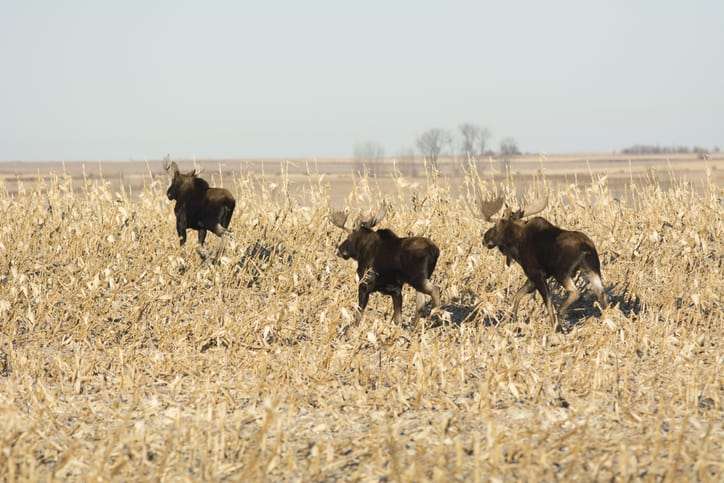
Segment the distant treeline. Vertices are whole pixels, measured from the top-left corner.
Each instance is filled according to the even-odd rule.
[[[718,153],[720,150],[718,146],[716,146],[711,150],[698,146],[688,147],[690,146],[665,146],[655,145],[637,144],[620,150],[622,154],[630,154],[634,155],[645,154],[690,154],[690,153],[702,155],[712,152]]]

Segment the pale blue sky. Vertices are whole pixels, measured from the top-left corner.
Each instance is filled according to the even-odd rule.
[[[33,1],[1,0],[0,11],[0,160],[121,159],[158,158],[168,152],[175,156],[224,157],[281,157],[350,155],[354,143],[371,139],[383,144],[389,155],[414,145],[415,135],[429,127],[453,128],[467,120],[489,127],[495,139],[512,135],[527,152],[611,151],[635,143],[724,145],[724,1],[555,1],[287,1]]]

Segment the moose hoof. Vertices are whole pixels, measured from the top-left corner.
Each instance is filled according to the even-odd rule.
[[[430,310],[430,312],[428,317],[429,319],[438,318],[442,320],[444,320],[445,319],[446,311],[440,307],[435,307]]]
[[[350,324],[346,324],[339,326],[337,329],[337,335],[340,337],[344,337],[347,333],[350,327]]]
[[[208,253],[204,248],[198,247],[196,250],[201,259],[205,261],[207,258],[208,260]]]

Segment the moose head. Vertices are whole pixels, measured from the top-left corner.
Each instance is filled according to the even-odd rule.
[[[339,211],[331,213],[330,218],[331,223],[347,232],[349,236],[337,247],[337,254],[344,259],[350,259],[359,260],[360,252],[361,248],[366,245],[374,227],[382,221],[386,214],[386,205],[383,203],[376,214],[364,216],[358,216],[351,228],[346,227],[348,213]]]
[[[484,200],[479,193],[474,205],[469,205],[470,210],[478,217],[488,222],[495,224],[485,232],[483,238],[484,245],[489,249],[499,247],[505,254],[505,249],[512,247],[517,232],[525,223],[523,219],[542,212],[547,206],[547,197],[535,201],[528,206],[519,209],[515,211],[506,206],[502,215],[496,219],[492,217],[504,206],[504,199],[501,195],[492,199]]]
[[[209,185],[206,181],[199,177],[200,172],[195,169],[187,173],[181,173],[175,161],[170,161],[167,156],[164,160],[164,168],[172,177],[171,183],[167,191],[167,196],[169,200],[186,201],[187,199],[201,196],[209,189]]]

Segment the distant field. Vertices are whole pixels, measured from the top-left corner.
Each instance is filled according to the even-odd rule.
[[[672,176],[678,180],[691,182],[693,190],[701,190],[707,182],[707,168],[714,183],[724,183],[724,155],[704,161],[694,155],[632,156],[597,154],[547,156],[519,156],[511,158],[508,166],[502,159],[484,159],[477,164],[480,174],[489,179],[504,180],[508,171],[520,187],[530,183],[542,172],[553,185],[560,186],[589,183],[592,175],[607,175],[610,189],[617,197],[625,194],[625,185],[632,182],[641,185],[655,181],[665,188],[669,186]],[[361,171],[360,164],[350,159],[339,159],[277,160],[213,160],[197,161],[195,165],[203,168],[205,175],[218,184],[229,185],[239,174],[250,174],[270,180],[278,179],[282,171],[286,172],[292,195],[303,196],[302,188],[308,183],[307,173],[326,175],[326,181],[330,183],[332,201],[337,205],[349,194],[355,181],[354,173]],[[9,194],[17,193],[18,181],[27,186],[33,184],[39,177],[46,178],[51,174],[66,173],[72,177],[74,187],[81,188],[85,180],[106,179],[114,191],[122,186],[136,194],[141,192],[150,175],[165,176],[160,160],[146,162],[133,161],[123,162],[0,162],[0,175]],[[426,183],[424,162],[420,159],[403,158],[398,160],[389,158],[371,167],[375,181],[383,192],[394,189],[393,173],[396,169],[412,183],[422,184]],[[453,189],[461,184],[452,181],[462,176],[467,166],[462,160],[446,158],[439,161],[441,176],[450,178]],[[188,160],[178,160],[182,170],[192,168],[195,162]]]
[[[302,162],[289,163],[289,176],[279,176],[279,163],[252,163],[229,161],[204,163],[207,173],[230,188],[239,202],[230,226],[234,234],[218,264],[203,263],[195,251],[196,236],[180,249],[160,163],[133,163],[87,163],[84,181],[80,165],[66,164],[66,174],[35,182],[34,170],[59,172],[57,165],[3,165],[7,191],[0,191],[0,446],[0,478],[4,481],[94,480],[441,481],[722,481],[724,477],[724,342],[721,159],[705,163],[695,160],[591,160],[590,167],[580,159],[514,159],[505,187],[509,201],[549,191],[550,207],[542,214],[563,227],[585,231],[598,245],[611,306],[600,313],[587,296],[572,307],[566,333],[553,332],[539,299],[524,299],[518,324],[509,322],[510,298],[523,282],[520,267],[506,268],[501,254],[481,246],[482,223],[468,212],[459,194],[479,181],[461,175],[456,163],[443,163],[443,176],[352,178],[352,162],[318,162],[307,177]],[[392,324],[390,299],[374,293],[362,322],[351,324],[356,295],[354,265],[334,255],[343,234],[328,222],[329,204],[365,210],[376,206],[384,195],[392,205],[382,227],[432,238],[442,251],[433,279],[442,289],[443,310],[410,327],[414,296],[406,289],[402,325]],[[480,186],[491,190],[490,165],[482,164]],[[212,251],[219,240],[210,236]]]

